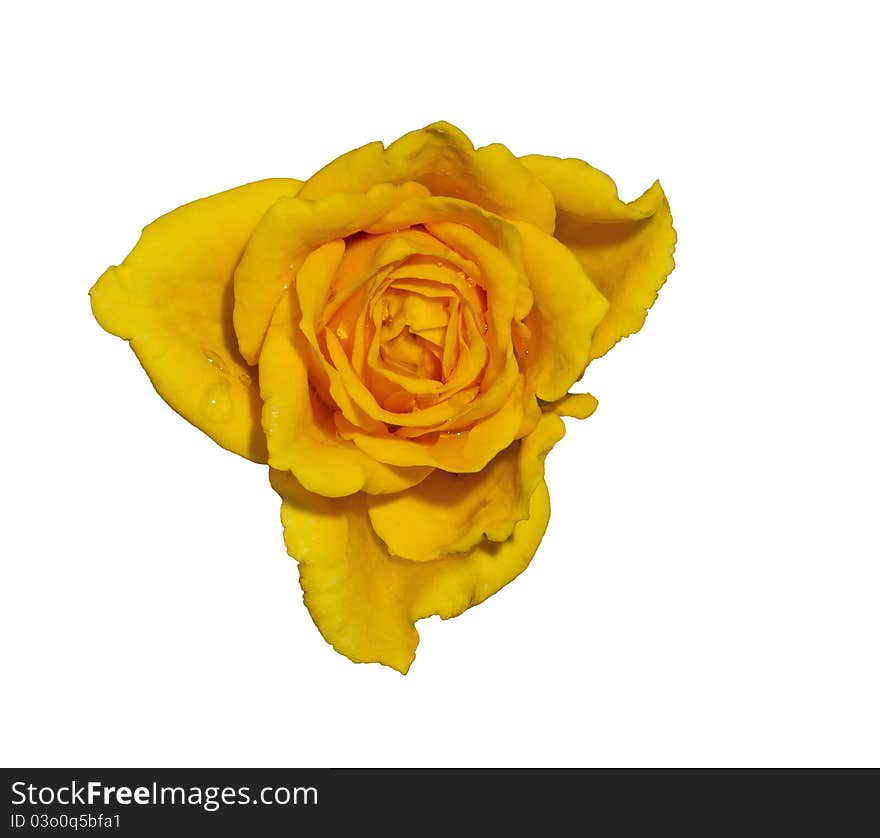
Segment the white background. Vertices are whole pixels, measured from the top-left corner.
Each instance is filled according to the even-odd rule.
[[[876,765],[880,759],[878,479],[878,204],[877,57],[868,4],[681,4],[481,3],[448,1],[431,3],[21,3],[2,20],[2,270],[3,448],[1,761],[7,765]],[[341,152],[375,139],[389,140],[439,118],[457,123],[478,145],[501,140],[515,152],[583,157],[614,176],[626,200],[661,178],[680,234],[675,268],[642,332],[590,368],[582,385],[601,401],[595,417],[572,426],[547,463],[554,515],[532,567],[501,593],[454,621],[424,620],[418,657],[408,677],[379,666],[355,666],[324,644],[301,603],[295,563],[283,550],[277,500],[262,469],[223,451],[160,401],[127,345],[97,327],[86,292],[105,267],[123,260],[146,222],[185,201],[270,175],[305,177]]]

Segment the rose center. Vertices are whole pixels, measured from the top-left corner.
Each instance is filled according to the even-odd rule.
[[[443,351],[449,319],[449,300],[425,297],[416,293],[398,290],[392,286],[380,299],[381,317],[379,354],[388,366],[401,372],[422,378],[445,381],[443,366]]]
[[[487,339],[487,297],[481,283],[480,266],[423,231],[412,230],[404,235],[360,235],[347,243],[345,254],[335,271],[321,319],[320,346],[325,362],[336,368],[353,399],[368,412],[376,407],[401,417],[418,411],[426,426],[436,426],[463,411],[489,384],[484,375],[489,366],[491,353]],[[385,416],[387,425],[409,435],[407,428]],[[334,401],[327,393],[324,401],[332,408]],[[413,429],[420,426],[410,417]]]

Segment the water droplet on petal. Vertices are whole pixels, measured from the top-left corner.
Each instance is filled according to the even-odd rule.
[[[213,422],[222,422],[228,420],[232,413],[232,404],[229,391],[230,387],[228,382],[223,379],[206,388],[204,395],[204,413],[207,420]]]
[[[219,372],[223,375],[228,375],[228,370],[221,357],[215,352],[209,349],[202,348],[202,351],[209,364],[210,364]]]

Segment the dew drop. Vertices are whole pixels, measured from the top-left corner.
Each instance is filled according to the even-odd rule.
[[[347,340],[349,336],[348,330],[342,325],[339,325],[336,330],[337,337],[341,340]]]
[[[209,364],[210,364],[220,373],[225,376],[229,374],[228,370],[220,356],[212,350],[203,347],[202,351]]]
[[[229,391],[230,387],[228,382],[223,379],[205,388],[204,397],[204,413],[207,420],[213,422],[223,422],[230,418],[232,411],[232,404]]]

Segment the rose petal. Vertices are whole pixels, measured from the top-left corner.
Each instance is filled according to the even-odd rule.
[[[639,330],[664,281],[674,265],[672,256],[676,240],[669,205],[658,182],[632,203],[623,203],[611,178],[580,160],[531,155],[520,160],[551,189],[557,206],[556,238],[572,250],[590,278],[610,303],[609,312],[595,330],[589,356],[595,359],[606,353],[618,340]]]
[[[596,410],[598,403],[594,396],[588,393],[582,394],[571,393],[556,401],[545,403],[540,406],[545,413],[553,413],[559,416],[565,416],[580,419],[586,419]]]
[[[282,518],[287,551],[298,560],[305,604],[322,635],[335,649],[356,662],[379,662],[405,673],[414,659],[418,638],[414,622],[435,613],[445,620],[490,597],[526,568],[539,545],[549,519],[549,496],[542,480],[531,495],[528,519],[517,523],[510,538],[502,543],[483,541],[468,552],[422,563],[394,559],[372,529],[363,493],[335,500],[308,492],[290,476],[271,471],[272,484],[282,497]]]
[[[379,461],[398,466],[429,466],[457,473],[471,473],[481,470],[500,451],[532,429],[540,416],[541,412],[533,395],[524,391],[524,377],[517,374],[516,384],[510,397],[500,408],[465,431],[431,433],[424,437],[411,439],[391,432],[368,433],[351,423],[338,413],[334,417],[338,431],[343,437],[352,441],[362,450]]]
[[[608,310],[608,302],[587,277],[572,252],[554,238],[525,223],[517,223],[523,245],[524,260],[534,298],[534,306],[525,321],[532,334],[523,364],[529,371],[529,382],[540,399],[551,401],[561,398],[582,375],[589,359],[590,341],[592,334]]]
[[[565,433],[564,423],[556,414],[546,413],[532,432],[500,453],[480,472],[472,474],[451,474],[437,469],[417,486],[404,492],[367,499],[367,508],[374,531],[384,541],[392,555],[415,561],[431,561],[444,554],[463,552],[471,549],[485,537],[492,541],[504,541],[509,537],[516,523],[528,517],[529,500],[543,473],[544,457]]]
[[[342,155],[311,177],[303,186],[303,198],[318,199],[340,192],[364,192],[376,183],[416,181],[426,186],[433,195],[463,198],[509,219],[525,220],[549,233],[553,233],[555,212],[552,198],[544,185],[502,145],[495,144],[476,150],[465,134],[449,123],[439,122],[403,136],[386,149],[381,142],[374,142]]]
[[[271,179],[248,184],[183,206],[148,224],[134,249],[120,266],[109,268],[90,291],[94,317],[106,330],[129,341],[157,391],[179,413],[225,448],[258,462],[267,462],[266,442],[260,426],[261,406],[255,372],[240,356],[232,329],[232,294],[233,272],[248,238],[265,211],[280,198],[295,194],[301,182],[290,179]]]

